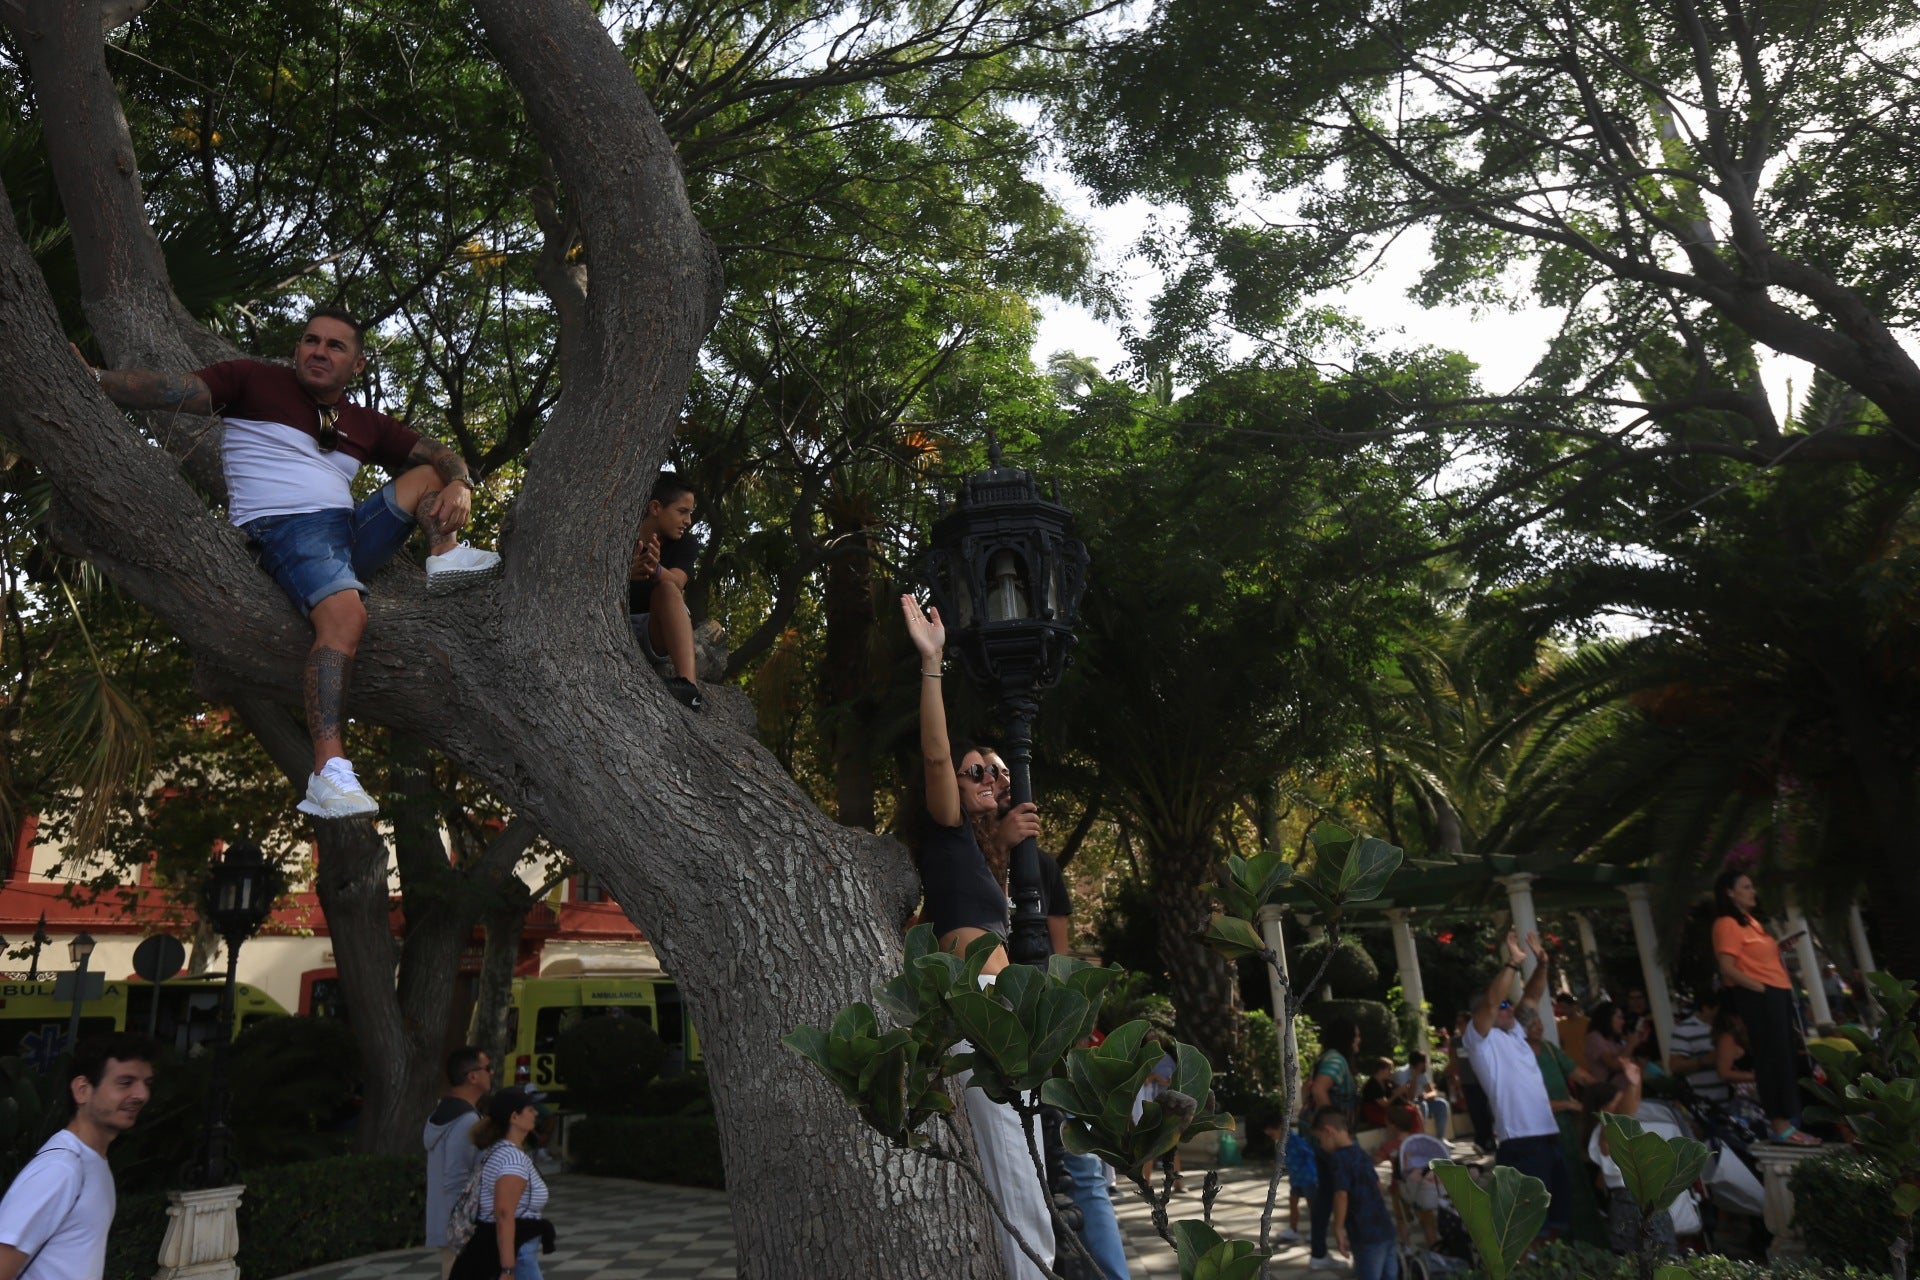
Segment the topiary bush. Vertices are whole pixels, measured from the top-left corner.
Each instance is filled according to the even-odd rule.
[[[703,1065],[698,1065],[672,1078],[650,1080],[643,1091],[635,1113],[644,1116],[705,1115],[713,1113],[709,1079]]]
[[[1893,1178],[1875,1161],[1842,1147],[1797,1165],[1790,1176],[1797,1224],[1801,1227],[1810,1257],[1832,1266],[1851,1265],[1876,1270],[1888,1269],[1896,1222],[1889,1210],[1893,1194]]]
[[[424,1238],[424,1156],[349,1155],[244,1172],[245,1191],[238,1213],[240,1249],[237,1261],[248,1280],[268,1280],[319,1265],[368,1254],[421,1245]],[[160,1191],[120,1197],[108,1244],[105,1280],[148,1280],[154,1274],[166,1223],[166,1198]]]
[[[641,1105],[645,1088],[657,1075],[668,1053],[664,1042],[645,1020],[631,1017],[603,1016],[586,1019],[559,1035],[555,1045],[555,1072],[565,1084],[564,1102],[568,1110],[604,1115],[633,1115]]]
[[[1314,1002],[1309,1008],[1321,1027],[1336,1018],[1346,1018],[1359,1028],[1361,1035],[1360,1057],[1397,1057],[1399,1042],[1398,1026],[1390,1009],[1382,1002],[1367,1000],[1335,999]],[[1303,1065],[1312,1063],[1303,1055]],[[1364,1074],[1356,1067],[1356,1076]]]
[[[575,1168],[585,1173],[724,1190],[725,1178],[716,1118],[709,1116],[620,1116],[588,1115],[569,1130],[568,1151]]]
[[[1669,1261],[1686,1272],[1690,1280],[1883,1280],[1884,1273],[1869,1269],[1830,1266],[1807,1258],[1772,1262],[1737,1259],[1715,1254],[1689,1254]],[[1636,1260],[1595,1247],[1562,1241],[1534,1248],[1512,1271],[1510,1280],[1637,1280]],[[1485,1280],[1484,1273],[1476,1269],[1453,1274],[1456,1280]]]
[[[1356,939],[1343,939],[1335,951],[1320,990],[1331,990],[1336,993],[1374,993],[1380,988],[1381,975],[1376,963]],[[1327,944],[1323,941],[1301,946],[1289,966],[1289,973],[1296,987],[1303,986],[1317,974],[1327,953]]]

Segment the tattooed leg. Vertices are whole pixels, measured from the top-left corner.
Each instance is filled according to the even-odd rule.
[[[317,643],[309,654],[305,672],[305,705],[309,728],[315,751],[315,773],[329,760],[343,755],[344,696],[351,678],[353,654],[323,643]]]
[[[427,537],[430,553],[436,555],[443,554],[455,544],[454,529],[447,527],[441,517],[439,507],[442,489],[430,489],[422,495],[414,510],[415,519]]]

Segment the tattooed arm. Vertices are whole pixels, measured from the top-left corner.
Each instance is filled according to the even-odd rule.
[[[423,435],[410,452],[406,461],[409,466],[431,465],[439,478],[439,487],[425,495],[416,514],[431,539],[448,536],[465,525],[469,519],[473,486],[465,460],[457,451]]]
[[[172,410],[201,415],[210,415],[213,411],[211,394],[205,383],[194,373],[171,373],[140,369],[108,370],[88,367],[103,392],[119,407],[132,410]],[[74,346],[74,354],[85,364],[85,356]]]

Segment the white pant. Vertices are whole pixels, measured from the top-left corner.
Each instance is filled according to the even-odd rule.
[[[961,1089],[985,1179],[1008,1220],[1040,1258],[1052,1260],[1055,1244],[1045,1188],[1036,1172],[1018,1113],[1011,1106],[995,1103],[980,1090],[968,1087],[971,1071],[955,1076],[955,1085]],[[1036,1267],[996,1219],[996,1230],[1007,1280],[1045,1280],[1045,1272]],[[1035,1150],[1042,1150],[1038,1117],[1030,1124]],[[955,1051],[967,1052],[963,1041]]]

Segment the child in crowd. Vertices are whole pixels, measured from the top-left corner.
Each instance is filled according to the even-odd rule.
[[[1313,1138],[1330,1158],[1333,1193],[1331,1229],[1338,1252],[1352,1257],[1354,1280],[1388,1280],[1397,1273],[1398,1232],[1383,1197],[1373,1162],[1354,1140],[1349,1119],[1340,1108],[1324,1107],[1314,1115]]]
[[[1388,1124],[1387,1112],[1391,1103],[1401,1098],[1406,1091],[1393,1083],[1394,1064],[1390,1058],[1379,1057],[1370,1060],[1367,1066],[1368,1076],[1360,1092],[1359,1119],[1362,1127],[1379,1127]]]

